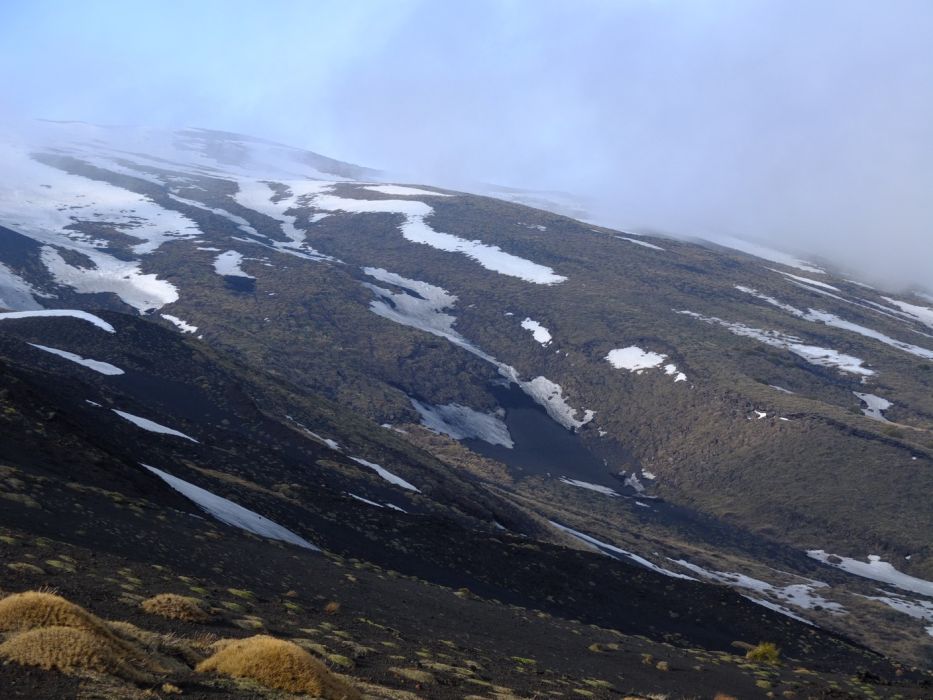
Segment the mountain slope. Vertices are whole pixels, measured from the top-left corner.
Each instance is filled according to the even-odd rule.
[[[694,606],[666,619],[702,618],[722,589],[682,581],[687,576],[730,586],[785,615],[800,617],[914,663],[929,659],[931,535],[933,334],[921,297],[896,298],[793,260],[764,260],[733,249],[611,231],[507,202],[429,188],[374,183],[377,173],[240,136],[198,131],[138,134],[59,124],[38,143],[5,145],[7,173],[0,196],[0,303],[11,309],[72,308],[91,310],[119,330],[111,335],[79,319],[0,319],[4,356],[17,368],[8,380],[23,391],[12,403],[17,415],[35,404],[34,425],[50,412],[66,421],[52,429],[75,455],[91,454],[106,442],[106,468],[82,472],[81,483],[180,506],[185,502],[141,462],[261,512],[312,544],[454,587],[639,634],[717,648],[762,629],[742,597],[728,599],[736,619],[716,634],[665,620],[675,589],[634,616],[634,602],[657,585],[653,581],[618,608],[601,599],[584,604],[563,550],[536,545],[525,576],[500,568],[496,532],[600,551],[598,590],[624,591],[631,572],[612,579],[616,559],[655,569],[666,587],[688,585]],[[19,469],[69,464],[51,479],[71,479],[76,459],[19,436],[7,459]],[[126,372],[95,387],[70,384],[76,363],[33,346],[44,345],[113,364]],[[138,430],[111,408],[170,427],[199,441],[162,435],[140,456]],[[820,551],[843,555],[827,562],[871,576],[889,568],[856,565],[870,553],[901,570],[883,585],[822,563]],[[802,654],[796,626],[781,639],[789,653]],[[463,537],[492,538],[472,554],[461,547]],[[556,591],[537,591],[541,576],[545,571]]]

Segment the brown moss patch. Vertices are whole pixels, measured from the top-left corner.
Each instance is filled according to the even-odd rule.
[[[346,682],[329,671],[325,666],[296,644],[264,635],[259,635],[242,640],[228,641],[219,644],[216,653],[196,666],[198,672],[213,672],[236,678],[248,678],[268,687],[285,691],[305,693],[328,700],[361,700],[361,694]]]

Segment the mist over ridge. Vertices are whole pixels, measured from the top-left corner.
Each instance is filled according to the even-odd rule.
[[[590,220],[631,230],[663,231],[678,236],[737,236],[826,261],[892,289],[933,286],[933,120],[929,119],[933,102],[933,9],[926,3],[724,3],[497,2],[435,3],[414,1],[394,3],[199,3],[121,4],[99,1],[76,5],[12,2],[0,9],[0,74],[6,87],[0,119],[19,122],[36,117],[170,128],[205,127],[266,138],[392,173],[411,182],[470,188],[471,182],[567,193],[584,201]]]

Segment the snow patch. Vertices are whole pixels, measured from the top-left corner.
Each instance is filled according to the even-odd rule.
[[[235,201],[245,207],[267,216],[277,221],[287,241],[268,239],[266,245],[282,252],[313,261],[336,261],[336,259],[318,252],[306,240],[306,231],[297,226],[298,215],[285,213],[308,205],[311,197],[331,189],[335,183],[331,181],[292,180],[281,183],[286,187],[288,195],[281,196],[272,189],[272,182],[243,179],[238,181],[239,190],[234,196]]]
[[[320,194],[313,198],[311,205],[318,209],[332,212],[401,214],[404,220],[399,227],[404,238],[412,242],[426,245],[443,251],[464,254],[487,269],[503,275],[515,277],[531,283],[549,285],[565,281],[566,277],[556,274],[551,268],[508,253],[497,246],[488,245],[476,240],[469,240],[435,230],[424,220],[433,213],[433,209],[425,203],[408,200],[363,200],[342,198],[334,195]]]
[[[901,301],[888,297],[881,297],[887,302],[897,307],[903,312],[933,329],[933,310],[927,307],[911,304],[907,302]]]
[[[680,310],[676,312],[713,325],[720,325],[735,335],[751,338],[767,345],[787,350],[801,357],[809,363],[819,366],[832,367],[844,372],[864,376],[873,376],[875,371],[862,366],[863,360],[831,349],[806,344],[802,339],[776,331],[759,329],[735,322],[730,322],[714,317],[710,317],[686,310]]]
[[[830,291],[841,292],[841,290],[833,286],[826,283],[795,275],[779,270],[772,268],[766,268],[772,271],[801,283],[822,288]]]
[[[731,587],[755,591],[756,593],[771,596],[781,603],[785,603],[801,609],[812,610],[818,607],[833,613],[840,614],[846,612],[841,604],[826,599],[813,591],[817,589],[828,588],[828,583],[807,579],[808,583],[779,586],[739,573],[708,570],[682,559],[673,561],[679,565],[697,574],[703,578],[727,585]],[[764,604],[760,599],[752,599],[756,602]]]
[[[387,184],[389,185],[368,185],[361,188],[362,189],[392,196],[427,196],[450,197],[454,195],[447,194],[416,188],[404,186]]]
[[[622,240],[624,240],[643,247],[659,251],[665,251],[666,249],[656,245],[640,240],[616,235],[615,238]]]
[[[410,483],[379,465],[361,458],[355,457],[350,458],[359,464],[375,471],[381,478],[393,484],[408,490],[420,493],[420,490]]]
[[[28,343],[33,347],[58,356],[95,371],[101,374],[111,376],[115,376],[124,374],[123,370],[109,363],[101,361],[85,358],[74,353],[38,344]]]
[[[167,427],[148,419],[115,409],[110,409],[116,414],[140,428],[151,432],[170,435],[180,437],[198,443],[199,441],[179,431]]]
[[[772,249],[765,246],[729,236],[721,236],[714,238],[706,239],[715,244],[740,251],[753,256],[807,272],[818,274],[825,274],[824,270],[795,258],[783,252]]]
[[[425,282],[409,279],[383,269],[366,267],[362,269],[368,276],[408,291],[396,292],[368,283],[362,283],[378,297],[370,303],[370,311],[389,320],[442,337],[494,366],[503,378],[518,385],[520,389],[545,409],[552,418],[564,427],[572,430],[581,427],[592,419],[596,412],[586,409],[582,419],[577,418],[578,411],[566,402],[561,386],[543,376],[539,376],[527,381],[522,380],[516,368],[499,361],[470,342],[452,327],[457,319],[444,311],[455,304],[457,297],[443,289]]]
[[[446,405],[433,405],[420,402],[414,399],[409,400],[420,415],[422,425],[435,432],[447,435],[456,440],[478,438],[490,444],[513,448],[514,443],[506,425],[499,416],[480,412],[466,406],[454,403]]]
[[[162,318],[172,323],[184,333],[195,333],[198,329],[198,327],[190,324],[176,316],[168,314],[161,314]]]
[[[121,260],[95,250],[81,250],[83,254],[91,260],[93,267],[89,268],[74,266],[66,262],[60,253],[50,246],[44,246],[41,251],[41,260],[57,283],[72,288],[80,293],[114,293],[125,303],[135,308],[142,314],[175,302],[179,299],[177,289],[168,281],[158,279],[157,274],[142,274],[139,262]]]
[[[640,556],[599,540],[583,533],[550,520],[549,525],[587,545],[590,549],[615,559],[627,558],[645,567],[670,577],[695,581],[692,577],[665,569],[650,561]]]
[[[658,367],[665,360],[667,356],[663,354],[647,351],[635,346],[630,346],[625,348],[613,349],[607,354],[605,358],[611,365],[617,369],[624,369],[634,372],[640,372],[641,370]]]
[[[933,350],[925,348],[898,340],[872,329],[848,321],[830,313],[812,308],[804,311],[779,301],[752,288],[736,285],[736,289],[751,295],[768,303],[794,316],[805,320],[856,333],[865,337],[872,338],[892,347],[925,359],[933,359]]]
[[[215,272],[219,275],[240,277],[250,279],[255,279],[255,277],[244,272],[241,267],[243,259],[243,255],[236,251],[228,250],[215,257],[213,265]]]
[[[29,283],[20,277],[0,261],[0,308],[4,308],[17,311],[24,310],[37,310],[43,307],[36,301],[35,296],[41,296]]]
[[[883,422],[890,422],[883,416],[883,411],[888,409],[893,405],[890,401],[872,394],[868,393],[853,392],[861,401],[865,403],[866,407],[862,409],[863,414],[870,418]]]
[[[806,551],[808,556],[823,563],[843,570],[851,574],[865,578],[893,585],[899,588],[928,596],[933,597],[933,582],[910,576],[898,571],[889,563],[882,561],[879,555],[869,555],[866,561],[831,554],[819,549]]]
[[[611,488],[587,482],[569,478],[565,476],[560,476],[559,481],[565,484],[588,490],[594,491],[609,496],[620,496],[617,492]]]
[[[44,317],[71,317],[86,321],[91,323],[97,327],[110,333],[115,333],[114,327],[110,324],[97,316],[81,310],[49,309],[45,310],[0,312],[0,320],[7,319],[14,319]]]
[[[149,465],[142,464],[143,467],[160,478],[172,488],[193,502],[204,511],[219,521],[242,530],[270,539],[282,541],[315,551],[320,551],[320,549],[291,531],[255,512],[197,486]]]
[[[543,346],[546,347],[552,342],[552,336],[548,329],[539,323],[539,322],[526,317],[522,322],[521,325],[523,329],[531,331],[534,339]]]

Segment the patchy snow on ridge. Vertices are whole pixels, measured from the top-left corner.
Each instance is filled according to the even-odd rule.
[[[575,430],[593,419],[595,411],[585,410],[582,419],[577,418],[578,411],[567,403],[561,386],[541,375],[528,381],[522,380],[516,368],[499,361],[470,342],[452,327],[457,320],[453,315],[443,312],[455,304],[457,297],[443,289],[425,282],[409,279],[383,269],[366,267],[362,269],[366,274],[380,281],[408,291],[396,292],[368,283],[362,283],[378,297],[370,303],[370,310],[386,319],[442,337],[496,367],[499,374],[507,380],[516,384],[525,393],[545,409],[552,418],[567,429]]]
[[[452,195],[411,187],[398,185],[387,184],[385,185],[368,185],[361,188],[362,189],[376,192],[392,196],[427,196],[450,197],[454,195]]]
[[[803,609],[811,610],[819,607],[833,613],[844,613],[845,611],[841,604],[828,600],[815,593],[815,589],[828,588],[828,584],[811,579],[806,579],[809,583],[779,586],[739,573],[708,570],[682,559],[672,561],[706,579],[727,585],[734,588],[749,589],[761,594],[769,595],[781,602]]]
[[[168,194],[172,199],[186,205],[201,209],[212,213],[233,223],[243,232],[257,237],[261,236],[255,228],[251,226],[247,220],[224,209],[211,207],[194,200],[183,198],[173,194]],[[210,250],[210,248],[197,248],[200,250]]]
[[[91,323],[97,327],[110,333],[115,333],[114,327],[110,324],[97,316],[81,310],[53,309],[46,309],[44,310],[14,311],[10,312],[0,312],[0,320],[7,319],[35,318],[52,317],[71,317],[86,321]]]
[[[767,345],[787,350],[801,357],[808,362],[815,365],[835,368],[843,372],[864,376],[873,376],[875,371],[862,366],[863,360],[831,349],[806,344],[802,339],[776,331],[759,329],[736,322],[730,322],[714,317],[710,317],[686,310],[678,310],[676,312],[713,325],[720,325],[735,335],[751,338]]]
[[[584,489],[610,496],[619,496],[619,494],[614,490],[608,487],[570,478],[562,475],[558,480],[562,483]]]
[[[879,555],[869,555],[866,561],[831,554],[819,549],[806,551],[808,556],[830,566],[838,568],[857,576],[893,585],[899,588],[928,596],[933,597],[933,582],[911,576],[898,571],[889,563],[882,561]]]
[[[125,303],[135,308],[142,314],[175,302],[179,299],[177,289],[168,281],[158,279],[157,274],[142,274],[139,262],[121,260],[92,249],[79,251],[94,263],[94,268],[74,266],[68,263],[57,250],[50,246],[43,246],[40,254],[42,261],[57,283],[70,287],[81,293],[114,293]]]
[[[443,251],[463,254],[477,262],[484,268],[503,275],[515,277],[531,283],[548,285],[565,281],[566,277],[556,274],[551,268],[506,252],[497,246],[485,244],[477,240],[469,240],[435,230],[424,220],[433,213],[433,208],[421,202],[409,200],[364,200],[343,198],[328,194],[319,194],[311,199],[311,205],[320,210],[332,212],[401,214],[403,218],[400,228],[404,238],[412,242],[426,245]]]
[[[652,562],[640,556],[597,539],[549,519],[548,523],[558,530],[585,544],[592,550],[615,559],[627,558],[645,567],[670,577],[695,581],[692,577],[663,568]]]
[[[420,402],[414,399],[409,400],[420,415],[422,425],[434,432],[444,434],[456,440],[476,438],[493,445],[500,445],[510,449],[514,447],[514,443],[506,425],[498,415],[483,413],[462,405],[454,403],[446,405],[433,405]]]
[[[614,237],[621,240],[627,241],[632,243],[646,248],[655,250],[660,251],[666,251],[666,249],[656,245],[640,240],[632,238],[615,235]]]
[[[779,301],[752,288],[736,285],[736,289],[766,302],[796,317],[809,321],[852,332],[878,341],[889,346],[925,359],[933,359],[933,350],[898,340],[874,330],[846,320],[830,313],[812,308],[804,311]]]
[[[110,409],[116,414],[140,428],[152,432],[180,437],[198,443],[199,441],[179,431],[167,427],[148,419],[115,409]]]
[[[41,295],[28,282],[20,277],[0,261],[0,309],[4,308],[16,311],[27,310],[36,310],[44,308],[33,297]]]
[[[141,241],[130,249],[137,254],[152,253],[168,240],[196,237],[200,233],[193,221],[176,211],[163,208],[145,196],[102,181],[71,174],[39,162],[23,149],[0,142],[0,158],[3,162],[6,176],[0,186],[0,223],[39,242],[84,251],[95,244],[88,235],[70,227],[86,222],[106,225],[121,234]]]
[[[836,287],[820,281],[813,280],[809,278],[799,276],[783,271],[772,268],[766,268],[772,271],[806,285],[810,285],[837,292],[841,292],[841,290]]]
[[[890,422],[883,416],[883,411],[894,405],[889,401],[881,397],[868,393],[852,392],[867,406],[862,409],[863,414],[870,418],[883,422]]]
[[[929,622],[933,622],[933,602],[922,600],[911,600],[903,598],[891,592],[878,589],[887,595],[883,596],[861,596],[867,599],[880,602],[897,611],[919,620]],[[927,633],[933,636],[933,628],[926,628]]]
[[[391,472],[379,465],[361,458],[355,457],[351,457],[352,460],[363,466],[373,470],[383,479],[393,484],[408,490],[420,493],[420,490],[409,482]]]
[[[274,240],[267,237],[265,245],[281,252],[314,261],[336,261],[336,259],[321,253],[313,248],[306,240],[307,232],[297,226],[298,216],[286,213],[301,207],[307,207],[311,198],[316,195],[329,190],[336,184],[331,181],[291,180],[281,183],[287,188],[288,194],[281,197],[272,187],[272,183],[261,181],[242,179],[238,181],[238,190],[233,199],[241,205],[277,221],[287,241]],[[252,240],[255,244],[260,241]]]
[[[183,333],[197,333],[198,327],[190,324],[176,316],[168,314],[160,314],[162,318],[175,325]]]
[[[233,250],[228,250],[216,256],[213,263],[215,272],[219,275],[240,277],[250,279],[255,279],[255,277],[244,272],[241,267],[243,259],[243,254]]]
[[[667,356],[663,354],[647,351],[635,346],[630,346],[625,348],[613,349],[607,354],[605,358],[611,365],[617,369],[625,369],[632,372],[640,373],[642,370],[659,367]]]
[[[752,242],[729,236],[717,236],[719,237],[706,239],[717,245],[733,249],[763,259],[807,272],[818,274],[825,274],[825,271],[815,266],[797,259],[790,255]]]
[[[145,469],[157,476],[172,488],[193,502],[204,511],[219,521],[236,528],[270,539],[282,541],[315,551],[321,551],[316,546],[282,526],[255,512],[197,486],[149,465],[141,464]]]
[[[368,283],[362,283],[378,297],[370,303],[370,310],[378,315],[400,324],[419,329],[444,338],[473,352],[477,349],[458,333],[453,327],[455,316],[442,312],[446,309],[453,307],[457,300],[456,296],[437,286],[421,281],[409,279],[383,269],[366,267],[362,269],[365,274],[379,281],[414,293],[396,292]]]
[[[33,347],[58,356],[85,367],[104,375],[115,376],[124,374],[123,370],[109,363],[101,361],[85,358],[74,353],[38,344],[28,343]]]
[[[552,336],[548,329],[535,320],[526,317],[522,322],[521,326],[523,329],[531,331],[534,339],[536,341],[543,346],[546,347],[552,342]]]
[[[897,307],[903,312],[933,329],[933,309],[922,306],[916,305],[901,301],[888,297],[881,297],[887,302]]]

